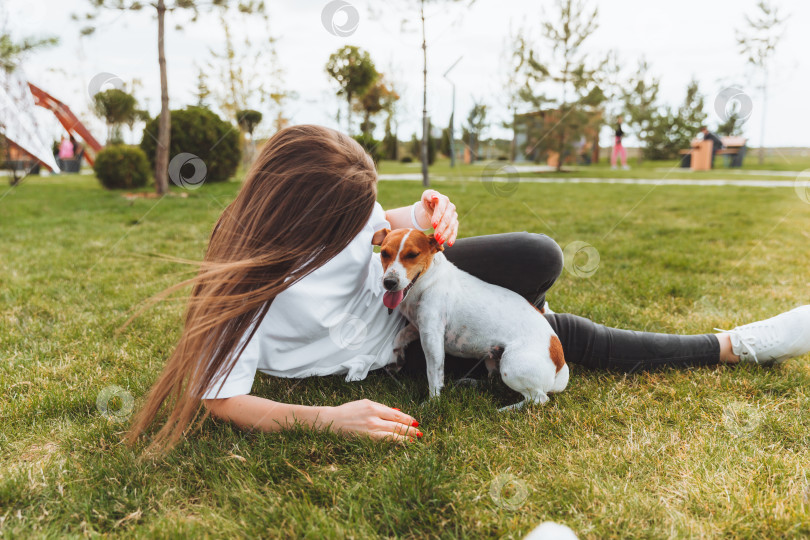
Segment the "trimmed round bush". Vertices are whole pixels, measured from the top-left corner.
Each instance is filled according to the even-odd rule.
[[[108,189],[132,189],[146,186],[149,180],[151,169],[146,155],[142,149],[136,146],[118,145],[109,145],[97,153],[93,171],[104,187]]]
[[[171,138],[169,156],[170,161],[181,154],[191,154],[201,159],[205,166],[205,182],[224,182],[234,175],[240,160],[241,154],[239,143],[239,129],[221,119],[213,112],[207,108],[191,106],[184,109],[171,111]],[[157,144],[159,116],[146,123],[142,141],[140,145],[154,168],[155,162],[155,155]],[[180,156],[184,164],[189,160],[189,156]],[[180,179],[171,178],[176,184]],[[194,174],[193,169],[188,174]],[[182,175],[188,175],[183,171]]]

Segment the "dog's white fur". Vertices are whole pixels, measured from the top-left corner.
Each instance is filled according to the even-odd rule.
[[[410,229],[398,243],[396,257],[384,265],[383,281],[389,283],[387,289],[395,291],[414,283],[399,305],[399,310],[410,322],[395,338],[392,363],[403,363],[406,345],[419,337],[425,353],[430,396],[438,396],[444,384],[444,363],[445,353],[460,357],[485,360],[490,372],[497,369],[506,385],[524,395],[525,400],[509,408],[520,407],[530,402],[545,404],[549,393],[564,391],[569,379],[569,367],[563,362],[560,370],[551,358],[554,339],[561,355],[562,349],[549,323],[537,309],[515,292],[485,282],[458,268],[447,259],[431,237],[432,251],[426,255],[429,259],[416,262],[402,256],[407,244],[412,255],[415,246],[424,246],[424,242],[410,235],[425,235]],[[413,277],[407,268],[416,264],[424,269]],[[384,244],[388,232],[384,229],[380,243]]]

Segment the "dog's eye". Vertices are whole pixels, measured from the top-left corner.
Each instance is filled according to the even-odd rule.
[[[403,255],[404,260],[405,259],[412,259],[416,258],[419,254],[420,253],[414,252],[410,252]]]
[[[387,259],[391,257],[391,253],[388,251],[384,251],[386,250],[382,251],[381,252],[381,256],[383,259]]]

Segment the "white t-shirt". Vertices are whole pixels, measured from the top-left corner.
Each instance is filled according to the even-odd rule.
[[[293,378],[345,374],[347,381],[363,380],[370,370],[385,366],[390,360],[395,336],[406,321],[397,309],[389,315],[383,303],[382,269],[378,254],[374,254],[370,239],[377,230],[390,227],[380,203],[376,203],[368,223],[343,251],[276,297],[224,383],[221,376],[216,378],[202,399],[225,398],[250,393],[256,370],[275,376]]]

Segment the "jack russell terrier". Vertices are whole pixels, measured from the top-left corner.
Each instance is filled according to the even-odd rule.
[[[487,283],[458,268],[444,257],[442,245],[433,238],[413,229],[381,229],[374,234],[371,244],[381,246],[380,258],[383,267],[384,305],[391,311],[398,306],[409,323],[395,338],[391,364],[403,364],[406,345],[420,338],[425,353],[430,396],[437,398],[444,384],[444,367],[445,353],[464,358],[483,359],[490,374],[497,369],[504,383],[524,396],[524,401],[502,409],[521,408],[528,403],[546,403],[549,393],[564,391],[569,380],[569,369],[565,362],[561,343],[545,317],[525,299],[513,291]]]

